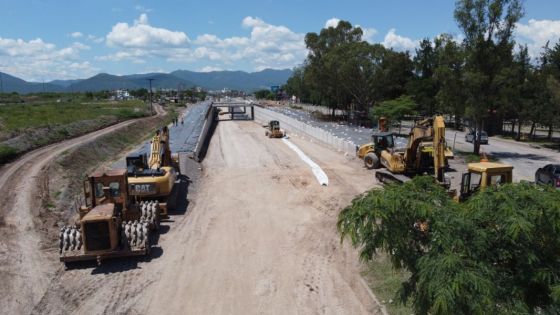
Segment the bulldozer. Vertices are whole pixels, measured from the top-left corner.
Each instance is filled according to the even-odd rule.
[[[358,148],[357,155],[359,158],[364,160],[364,164],[367,169],[376,169],[383,165],[394,173],[412,173],[424,172],[433,167],[432,163],[434,152],[434,148],[433,139],[439,136],[435,134],[436,128],[440,128],[444,133],[445,127],[442,116],[436,116],[433,118],[425,119],[415,124],[410,131],[407,148],[395,148],[394,143],[394,137],[392,133],[387,131],[387,120],[382,116],[378,122],[379,130],[372,135],[372,142],[363,145]],[[447,167],[447,161],[454,158],[453,151],[444,145],[444,161]],[[385,158],[381,157],[387,149],[397,153],[402,157],[394,156],[396,160],[392,162],[390,156],[385,153]],[[405,156],[408,162],[404,163]]]
[[[264,134],[270,138],[281,138],[285,136],[286,135],[285,131],[280,128],[280,122],[276,120],[272,120],[268,122],[267,129]]]
[[[157,201],[150,201],[137,203],[128,193],[128,178],[126,169],[115,169],[110,171],[94,173],[84,181],[84,204],[78,208],[79,218],[73,225],[61,227],[59,237],[59,247],[60,261],[67,263],[86,260],[96,260],[99,265],[103,259],[131,256],[150,255],[150,238],[152,231],[157,229],[159,225],[158,209],[160,205]]]
[[[167,127],[163,127],[161,130],[157,130],[155,135],[151,141],[151,149],[149,157],[143,154],[130,155],[126,157],[126,161],[128,178],[128,187],[130,195],[138,201],[158,201],[162,210],[160,214],[163,218],[168,216],[168,201],[173,192],[173,188],[178,176],[176,169],[178,169],[176,160],[172,156],[169,144],[169,131]]]

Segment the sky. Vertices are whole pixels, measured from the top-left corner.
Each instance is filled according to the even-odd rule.
[[[281,0],[220,1],[210,0],[173,1],[103,0],[88,1],[84,0],[0,0],[0,71],[31,81],[86,78],[101,72],[118,75],[155,72],[169,72],[179,69],[196,71],[237,70],[252,72],[268,68],[277,69],[293,68],[303,62],[307,54],[304,41],[305,33],[318,31],[327,26],[336,26],[339,20],[345,20],[364,29],[363,40],[400,51],[414,51],[421,39],[434,37],[442,33],[449,33],[460,39],[461,34],[453,17],[455,0],[395,0],[391,1],[371,0]],[[537,57],[546,42],[557,43],[560,37],[560,0],[525,0],[525,15],[516,26],[515,38],[518,43],[528,45],[531,56]]]

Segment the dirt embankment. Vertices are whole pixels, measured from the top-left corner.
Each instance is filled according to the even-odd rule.
[[[81,179],[84,173],[93,169],[99,163],[115,156],[118,152],[128,149],[132,141],[139,141],[165,120],[165,112],[159,109],[158,115],[143,119],[128,121],[76,138],[44,147],[28,153],[12,163],[4,166],[0,172],[0,259],[0,277],[3,281],[0,285],[0,304],[4,306],[2,312],[15,313],[29,313],[44,293],[53,276],[61,266],[57,261],[55,249],[59,222],[65,221],[73,215],[71,207],[74,196],[82,187]]]
[[[100,268],[88,264],[65,270],[57,260],[55,247],[38,249],[36,243],[46,237],[37,228],[54,229],[34,219],[38,214],[34,197],[40,191],[34,181],[11,176],[26,191],[4,204],[26,207],[0,208],[8,222],[0,229],[2,238],[0,274],[5,281],[0,287],[0,300],[5,312],[16,313],[159,314],[163,313],[216,314],[354,314],[379,313],[381,309],[364,286],[360,276],[361,266],[357,259],[357,252],[347,244],[341,245],[336,226],[338,211],[356,195],[373,186],[371,172],[365,172],[358,161],[351,160],[320,145],[296,138],[291,140],[324,169],[329,177],[329,187],[320,187],[307,165],[279,139],[267,139],[261,127],[252,122],[226,122],[220,124],[210,144],[196,196],[190,196],[187,211],[172,215],[172,221],[163,224],[149,259],[124,259],[105,262]],[[78,145],[67,144],[63,147],[55,147],[30,157],[19,166],[32,176],[41,176],[45,166],[57,155]],[[0,190],[14,194],[7,187],[7,179],[0,175]],[[56,194],[56,180],[51,180],[49,188]],[[64,159],[78,159],[70,153]]]

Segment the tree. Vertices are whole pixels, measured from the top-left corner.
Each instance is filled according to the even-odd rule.
[[[436,102],[436,95],[438,91],[438,83],[434,77],[438,61],[437,58],[438,57],[437,52],[429,39],[425,39],[420,42],[420,47],[416,51],[416,55],[413,60],[414,70],[415,75],[408,85],[409,94],[413,96],[416,101],[419,105],[421,111],[428,116],[433,116],[435,112]]]
[[[394,268],[404,268],[410,271],[410,276],[399,291],[401,301],[405,303],[410,300],[416,314],[519,314],[523,313],[554,314],[560,312],[560,210],[560,192],[550,188],[524,183],[492,187],[476,194],[463,204],[453,202],[442,187],[434,183],[431,177],[423,176],[401,185],[390,185],[383,189],[375,189],[353,200],[351,205],[343,210],[339,216],[338,226],[342,239],[349,238],[353,245],[359,249],[361,258],[366,261],[371,259],[380,251],[387,252]]]
[[[390,121],[398,121],[400,122],[405,116],[410,115],[415,115],[416,113],[417,104],[415,102],[410,96],[403,95],[403,96],[393,100],[384,101],[375,106],[372,111],[373,118],[386,117]]]
[[[496,109],[496,95],[498,95],[499,86],[496,81],[496,77],[500,71],[511,63],[513,46],[512,35],[516,23],[522,16],[523,10],[520,0],[457,0],[454,15],[456,20],[465,37],[463,44],[465,46],[466,60],[464,80],[466,89],[466,96],[467,114],[475,121],[475,130],[487,129],[491,134],[494,130],[494,125],[489,122],[485,129],[484,122],[490,121]],[[478,155],[480,147],[480,132],[474,142],[474,153]]]
[[[434,77],[439,88],[435,96],[436,102],[436,108],[438,112],[444,113],[453,114],[455,118],[455,128],[458,128],[465,113],[465,96],[463,80],[464,70],[464,51],[462,47],[454,41],[452,36],[448,34],[442,34],[434,39],[435,50],[437,61],[437,65],[434,71]]]

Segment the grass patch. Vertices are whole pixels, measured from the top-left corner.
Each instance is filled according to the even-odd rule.
[[[16,149],[9,146],[0,144],[0,164],[2,164],[6,163],[10,161],[16,157],[18,153]]]
[[[466,163],[473,163],[480,162],[481,158],[481,155],[478,155],[471,152],[468,152],[459,150],[455,150],[455,155],[459,156],[463,158],[464,158]],[[499,159],[496,158],[490,155],[486,154],[486,158],[491,162],[499,162]]]
[[[380,302],[385,306],[389,314],[394,315],[408,315],[413,314],[412,308],[399,302],[397,291],[401,288],[401,283],[407,280],[410,275],[407,271],[393,269],[388,257],[384,254],[380,254],[374,259],[367,263],[367,269],[363,275],[371,289],[377,297]]]
[[[59,125],[64,125],[79,121],[91,120],[100,118],[104,116],[112,116],[120,120],[143,117],[149,115],[149,108],[141,101],[134,101],[112,102],[107,101],[97,102],[81,102],[57,103],[52,101],[29,104],[12,104],[0,106],[0,115],[1,125],[0,130],[10,133],[28,129],[45,127]]]

